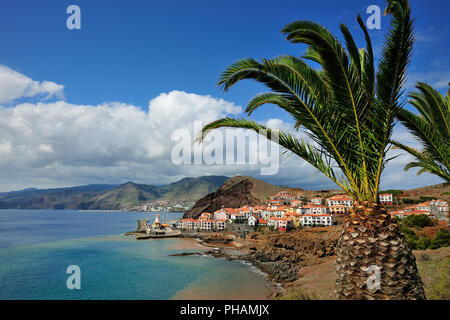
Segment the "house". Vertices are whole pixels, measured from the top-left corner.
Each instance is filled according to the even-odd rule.
[[[325,201],[323,197],[314,197],[309,201],[313,204],[318,205],[322,205],[326,202]]]
[[[379,194],[378,197],[379,203],[383,204],[392,205],[393,203],[393,195],[391,194]]]
[[[448,204],[446,201],[440,200],[431,200],[430,202],[430,206],[431,212],[437,219],[442,220],[448,221]]]
[[[248,219],[248,225],[253,226],[257,226],[259,221],[258,217],[255,215],[251,215]]]
[[[229,219],[229,217],[226,211],[222,209],[215,211],[214,214],[214,219],[217,220],[221,220],[221,219],[225,220]]]
[[[258,225],[262,226],[266,226],[268,225],[268,221],[264,219],[260,218],[258,222]]]
[[[240,208],[239,209],[239,213],[244,215],[245,219],[248,219],[253,213],[253,211],[251,207],[242,207]]]
[[[286,202],[291,202],[289,201],[294,200],[294,196],[290,193],[286,191],[280,191],[275,195],[271,197],[271,200],[282,200]]]
[[[277,200],[273,200],[273,202],[272,204],[269,200],[268,207],[267,205],[268,208],[277,209],[286,205],[284,201]]]
[[[301,220],[302,214],[294,212],[288,212],[282,217],[285,218],[292,220],[293,226],[297,228],[300,227],[301,223]]]
[[[184,219],[180,220],[181,222],[181,229],[188,230],[199,230],[200,228],[199,220],[191,219],[193,218],[187,218],[189,219]]]
[[[344,205],[333,205],[329,207],[329,210],[331,214],[344,214],[348,213],[350,208]]]
[[[278,230],[282,231],[286,231],[293,228],[293,221],[290,219],[284,218],[282,218],[278,220],[278,227],[277,225]]]
[[[293,207],[300,207],[304,205],[302,204],[304,204],[302,200],[294,200],[292,201],[291,201],[290,205]]]
[[[329,206],[340,205],[344,205],[350,208],[353,206],[353,199],[350,197],[346,195],[336,195],[329,198],[328,197],[328,202]]]
[[[331,215],[327,214],[321,214],[317,215],[313,214],[306,214],[301,216],[301,225],[304,226],[331,226],[333,223],[333,218]]]
[[[236,223],[244,221],[246,218],[247,217],[243,214],[239,213],[232,213],[230,219],[234,222]]]
[[[273,218],[269,218],[268,221],[267,225],[276,228],[281,231],[286,231],[293,227],[293,223],[291,219],[285,218],[271,217]]]
[[[426,201],[428,202],[424,202],[417,205],[416,208],[418,210],[422,210],[431,211],[430,202]]]
[[[287,206],[285,210],[285,213],[296,213],[298,208],[299,207],[291,206]]]
[[[307,204],[309,205],[305,205],[302,209],[305,209],[305,214],[327,214],[329,213],[329,209],[327,206],[323,205],[311,204]]]
[[[181,219],[179,225],[180,228],[184,230],[190,230],[213,231],[223,231],[225,228],[225,220],[224,219],[218,220],[209,219],[197,220],[190,218],[186,219]]]
[[[286,211],[286,206],[283,206],[275,209],[273,208],[266,208],[266,209],[262,211],[261,216],[266,219],[272,217],[282,217]]]
[[[204,212],[200,215],[199,220],[210,220],[215,216],[212,213],[206,212]]]

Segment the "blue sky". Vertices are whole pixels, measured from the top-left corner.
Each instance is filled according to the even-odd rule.
[[[385,1],[329,1],[325,0],[309,1],[233,1],[180,1],[154,1],[142,0],[120,1],[44,1],[6,1],[0,3],[0,28],[1,44],[0,63],[36,79],[48,79],[66,85],[65,94],[68,101],[79,104],[121,101],[146,107],[150,98],[175,89],[226,98],[242,106],[262,88],[250,82],[241,84],[225,94],[216,85],[219,74],[227,65],[243,57],[271,57],[281,54],[301,54],[305,46],[288,44],[283,38],[279,30],[287,23],[299,19],[309,19],[322,23],[336,34],[340,34],[338,28],[341,22],[347,24],[359,39],[361,34],[354,19],[358,11],[366,19],[369,15],[364,12],[370,4],[378,4],[383,10]],[[448,15],[450,11],[450,2],[437,0],[425,1],[414,0],[412,4],[418,37],[411,72],[441,71],[440,63],[447,65],[447,55],[450,50]],[[79,4],[83,21],[81,30],[68,30],[65,25],[66,9],[69,4]],[[382,29],[371,31],[375,46],[379,46],[388,26],[388,19],[382,16]]]
[[[384,9],[384,1],[338,1],[328,0],[306,1],[253,1],[246,0],[210,1],[147,1],[143,0],[115,1],[90,0],[86,1],[43,0],[39,1],[5,0],[0,2],[0,64],[37,81],[51,81],[64,86],[63,100],[73,105],[97,105],[105,103],[120,102],[147,110],[150,100],[175,90],[220,98],[243,107],[251,97],[265,89],[261,86],[251,82],[243,82],[226,93],[216,86],[219,75],[226,66],[243,57],[268,58],[281,54],[301,55],[304,51],[305,46],[288,44],[279,31],[286,23],[300,19],[314,20],[326,26],[335,34],[339,34],[339,25],[342,21],[350,28],[362,47],[361,33],[354,19],[359,11],[365,20],[369,15],[365,13],[367,6],[375,4]],[[415,81],[426,80],[443,92],[447,89],[446,84],[450,79],[448,56],[450,50],[448,14],[450,7],[450,1],[431,0],[427,1],[412,0],[412,11],[415,18],[417,39],[413,61],[410,67],[410,86]],[[67,30],[66,25],[66,7],[76,3],[81,9],[81,30]],[[276,109],[266,107],[255,112],[254,119],[262,121],[275,117],[289,123],[289,118]],[[388,27],[389,18],[382,17],[380,30],[370,31],[376,51],[380,52],[381,44]],[[37,97],[16,99],[3,105],[12,108],[20,102],[37,102]],[[54,178],[62,184],[81,183],[86,181]],[[43,186],[52,186],[59,183],[49,181],[39,183]],[[11,184],[14,188],[30,183],[25,181]],[[167,176],[167,182],[180,176]],[[53,97],[45,102],[62,99]],[[430,182],[439,182],[430,178]]]

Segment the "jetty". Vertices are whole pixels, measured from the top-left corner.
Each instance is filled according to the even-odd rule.
[[[177,230],[169,230],[171,231],[157,232],[151,232],[148,234],[137,235],[136,238],[138,240],[152,239],[161,238],[166,238],[179,237],[177,236],[181,235],[181,231]]]
[[[137,220],[138,224],[138,228],[134,231],[125,233],[127,236],[131,235],[135,236],[137,240],[155,239],[162,238],[170,238],[177,237],[181,235],[181,231],[177,229],[173,229],[169,224],[164,224],[160,223],[159,218],[159,214],[157,214],[155,220],[151,226],[148,221],[149,220],[143,219]]]

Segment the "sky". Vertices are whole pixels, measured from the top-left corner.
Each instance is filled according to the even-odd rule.
[[[171,160],[171,151],[175,143],[170,138],[175,129],[185,128],[192,130],[193,121],[208,122],[227,115],[241,117],[246,104],[252,97],[267,90],[255,82],[243,81],[226,93],[216,84],[223,69],[242,57],[269,58],[282,54],[302,55],[306,46],[289,44],[279,32],[284,25],[295,20],[307,19],[322,23],[341,39],[338,25],[343,22],[348,26],[361,47],[364,42],[355,18],[359,12],[365,21],[370,15],[365,12],[368,6],[377,5],[384,9],[384,1],[336,1],[328,0],[306,1],[254,1],[246,0],[214,1],[156,1],[134,0],[125,1],[3,0],[0,6],[0,192],[33,187],[44,188],[100,183],[120,183],[128,181],[153,184],[170,183],[186,176],[246,174],[273,183],[314,189],[335,187],[313,168],[294,156],[283,158],[279,172],[270,176],[260,176],[260,165],[176,165]],[[450,30],[447,14],[450,10],[450,2],[437,0],[412,0],[412,12],[415,19],[416,41],[413,60],[409,68],[407,90],[413,90],[416,81],[426,81],[444,94],[450,77],[448,59]],[[382,177],[382,188],[410,188],[443,182],[430,174],[417,175],[415,170],[404,172],[403,167],[412,158],[403,154],[388,165]],[[293,124],[288,115],[271,106],[265,106],[254,112],[252,119],[280,128],[289,128]],[[380,54],[383,40],[389,27],[389,17],[381,17],[381,30],[370,30],[376,56]],[[77,4],[81,11],[81,30],[69,30],[66,25],[67,6]],[[404,142],[416,143],[404,127],[397,125],[393,136]]]

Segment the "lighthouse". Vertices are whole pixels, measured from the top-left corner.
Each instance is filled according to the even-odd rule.
[[[152,228],[155,229],[159,229],[161,227],[159,217],[161,216],[158,214],[156,214],[156,217],[152,225]]]

